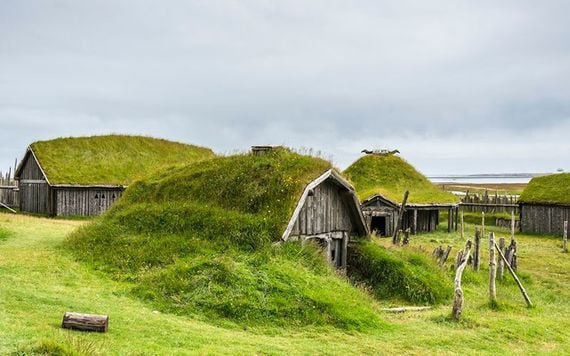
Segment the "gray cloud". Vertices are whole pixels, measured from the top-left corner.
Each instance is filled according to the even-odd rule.
[[[263,1],[89,1],[0,1],[0,122],[3,134],[0,146],[0,168],[6,167],[34,140],[60,136],[118,132],[148,134],[209,146],[222,153],[260,143],[282,143],[315,148],[330,153],[341,168],[352,162],[363,147],[397,147],[425,172],[544,171],[562,167],[570,169],[568,130],[570,126],[570,38],[570,3],[561,0],[538,3],[531,1],[429,1],[310,1],[267,2]]]

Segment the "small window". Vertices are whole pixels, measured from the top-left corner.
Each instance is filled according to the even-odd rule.
[[[99,197],[98,193],[95,193],[95,197],[93,198],[98,199]]]
[[[103,199],[105,199],[105,195],[103,193],[101,197]]]
[[[116,197],[115,194],[113,194],[112,197],[113,201]]]

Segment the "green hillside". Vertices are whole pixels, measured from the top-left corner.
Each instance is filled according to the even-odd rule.
[[[51,184],[93,184],[128,185],[162,167],[177,164],[194,162],[214,157],[214,153],[210,149],[156,138],[137,136],[109,135],[104,136],[59,138],[54,140],[34,142],[31,147],[45,172]]]
[[[163,311],[191,315],[211,321],[229,320],[243,324],[300,325],[329,325],[350,329],[378,327],[382,324],[374,310],[372,297],[354,287],[331,268],[316,245],[295,243],[276,245],[301,194],[306,185],[331,167],[329,162],[292,153],[283,149],[264,156],[242,155],[217,158],[190,165],[168,169],[128,188],[123,198],[107,214],[70,236],[67,244],[79,258],[119,279],[136,282],[135,294]]]
[[[533,178],[522,193],[519,199],[519,202],[524,203],[536,203],[560,205],[570,205],[570,173],[560,173],[551,175]]]
[[[367,155],[360,158],[344,171],[345,176],[352,182],[361,200],[366,199],[376,194],[380,194],[396,203],[400,203],[406,190],[410,192],[408,200],[409,203],[423,204],[432,203],[454,203],[458,200],[453,194],[443,191],[433,184],[423,175],[403,159],[394,155]]]

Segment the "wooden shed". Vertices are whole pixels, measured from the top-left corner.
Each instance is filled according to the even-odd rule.
[[[405,230],[409,228],[412,233],[429,232],[436,230],[440,222],[440,210],[448,212],[448,231],[457,226],[457,215],[458,199],[452,194],[444,191],[434,185],[411,165],[398,156],[389,153],[387,154],[370,154],[362,157],[351,165],[344,173],[355,186],[359,196],[362,200],[362,211],[370,231],[376,234],[384,236],[392,235],[397,223],[400,229]],[[404,195],[406,191],[410,191],[404,210],[403,216],[398,221],[398,216]]]
[[[532,233],[554,235],[562,236],[564,223],[566,221],[570,221],[570,173],[561,173],[551,175],[533,178],[521,195],[519,199],[520,211],[521,231],[525,233]]]
[[[19,181],[19,210],[24,212],[54,216],[91,216],[101,214],[120,198],[128,184],[163,166],[176,163],[187,162],[209,158],[215,154],[209,149],[147,137],[111,135],[90,137],[66,138],[36,142],[29,146],[15,173],[15,179]]]
[[[347,261],[348,242],[356,238],[368,235],[368,230],[363,216],[360,209],[360,205],[354,188],[334,170],[332,168],[307,185],[296,206],[282,237],[283,241],[292,240],[315,240],[325,248],[330,262],[337,267],[346,267]]]

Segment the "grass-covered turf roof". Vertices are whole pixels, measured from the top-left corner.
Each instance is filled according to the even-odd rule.
[[[210,149],[166,140],[140,136],[109,135],[103,136],[61,138],[47,141],[40,141],[33,143],[31,147],[51,184],[65,184],[88,185],[102,184],[107,185],[127,185],[165,166],[184,163],[190,163],[214,157],[214,153]]]
[[[522,193],[519,199],[519,203],[533,203],[559,205],[570,205],[570,173],[561,173],[538,177],[533,178]]]
[[[360,158],[344,171],[344,175],[352,182],[361,200],[369,198],[377,194],[381,195],[396,203],[400,203],[407,189],[409,192],[408,203],[417,204],[436,204],[457,203],[457,198],[452,194],[444,191],[430,182],[428,179],[403,159],[394,155],[367,155]]]

